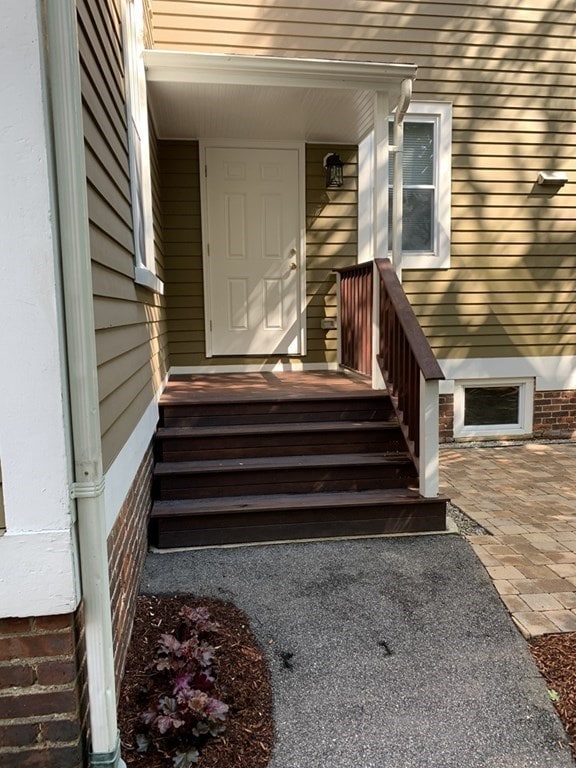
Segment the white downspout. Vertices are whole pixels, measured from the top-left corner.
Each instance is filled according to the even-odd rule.
[[[77,507],[81,578],[84,610],[91,735],[91,765],[118,768],[126,764],[121,760],[116,715],[116,702],[108,559],[104,499],[104,476],[102,463],[88,215],[76,10],[74,0],[45,3],[48,64],[56,173],[69,380],[75,479],[72,491]]]

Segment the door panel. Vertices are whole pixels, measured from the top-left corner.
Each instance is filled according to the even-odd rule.
[[[206,229],[208,240],[209,304],[211,308],[212,348],[213,355],[301,354],[301,330],[299,258],[300,236],[299,213],[299,175],[298,151],[294,149],[259,149],[208,147],[206,151]]]

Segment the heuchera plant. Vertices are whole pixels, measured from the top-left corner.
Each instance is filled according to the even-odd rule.
[[[165,677],[165,694],[141,716],[146,732],[137,736],[138,751],[146,752],[152,743],[176,749],[173,761],[175,768],[188,768],[198,761],[200,754],[199,749],[207,738],[217,736],[224,732],[229,707],[215,695],[215,676],[213,668],[215,649],[203,638],[203,634],[217,629],[218,625],[211,621],[208,610],[202,607],[192,608],[185,606],[179,613],[181,624],[178,632],[180,639],[174,634],[162,634],[158,643],[151,668]]]

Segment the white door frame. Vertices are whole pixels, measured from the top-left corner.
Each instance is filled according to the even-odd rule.
[[[264,149],[285,149],[296,150],[298,154],[298,204],[299,236],[300,244],[297,258],[299,281],[300,304],[299,308],[300,320],[300,353],[294,357],[303,357],[307,354],[306,343],[306,198],[305,175],[305,142],[267,141],[223,139],[199,140],[202,250],[203,264],[203,281],[205,316],[205,336],[206,358],[213,357],[213,349],[211,323],[213,312],[211,304],[211,278],[208,260],[207,183],[206,170],[206,152],[207,148]]]

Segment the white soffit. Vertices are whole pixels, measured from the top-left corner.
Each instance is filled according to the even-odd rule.
[[[293,140],[356,143],[372,129],[374,92],[387,92],[392,110],[399,99],[403,80],[415,78],[416,66],[365,62],[295,59],[254,56],[236,56],[156,51],[144,51],[150,101],[159,138],[185,139],[198,138],[256,138],[274,140],[289,139]]]

